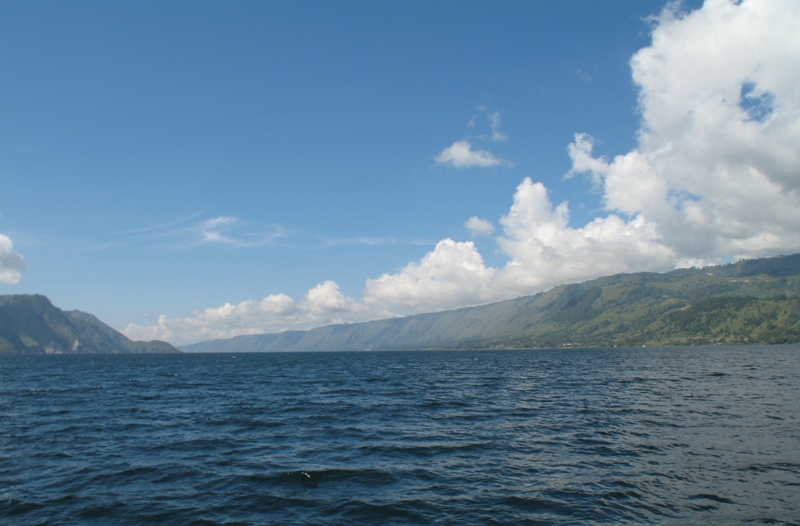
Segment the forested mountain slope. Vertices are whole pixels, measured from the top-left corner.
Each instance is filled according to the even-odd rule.
[[[355,324],[333,325],[307,331],[294,331],[210,341],[184,347],[186,351],[203,352],[380,350],[385,349],[432,349],[630,346],[724,343],[777,343],[800,342],[800,254],[788,256],[750,260],[722,266],[674,270],[666,273],[621,274],[554,288],[548,292],[483,306]]]
[[[181,352],[168,343],[158,341],[146,342],[134,342],[90,314],[79,311],[63,311],[53,305],[47,297],[40,295],[2,295],[0,299],[0,352],[28,354],[101,353]]]

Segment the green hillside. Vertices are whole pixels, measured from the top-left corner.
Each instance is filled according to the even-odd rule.
[[[110,353],[181,352],[170,344],[158,341],[148,342],[134,342],[90,314],[78,311],[63,311],[54,306],[47,297],[40,295],[0,295],[0,353],[43,354],[82,353]]]
[[[587,347],[729,343],[781,343],[800,342],[800,254],[789,256],[744,261],[728,265],[698,269],[683,269],[665,273],[622,274],[555,288],[545,293],[477,307],[355,324],[334,325],[306,331],[294,331],[205,342],[184,347],[186,351],[201,352],[294,351],[414,349],[525,348],[574,346]]]

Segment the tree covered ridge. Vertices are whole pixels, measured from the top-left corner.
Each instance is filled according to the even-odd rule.
[[[0,299],[0,352],[28,354],[104,353],[180,352],[175,348],[166,342],[136,342],[132,341],[91,314],[79,311],[63,311],[52,304],[48,298],[42,295],[2,295]]]

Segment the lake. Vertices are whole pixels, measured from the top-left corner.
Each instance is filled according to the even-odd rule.
[[[800,346],[771,346],[427,352],[0,356],[0,522],[12,524],[626,524],[800,524]]]

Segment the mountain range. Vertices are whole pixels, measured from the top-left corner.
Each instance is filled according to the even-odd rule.
[[[279,352],[426,349],[479,349],[630,346],[757,343],[800,343],[800,254],[750,260],[719,266],[675,270],[670,272],[622,274],[556,287],[543,293],[480,306],[359,323],[331,325],[309,330],[245,336],[203,342],[181,347],[186,352]],[[134,342],[91,314],[79,311],[62,311],[41,295],[1,295],[0,300],[0,353],[46,354],[59,353],[159,353],[182,351],[163,341]]]
[[[539,294],[481,306],[360,323],[332,325],[305,331],[289,331],[272,334],[240,336],[223,340],[214,340],[181,347],[187,352],[271,352],[422,349],[466,349],[584,347],[757,343],[800,343],[800,253],[796,255],[747,260],[720,266],[674,270],[670,272],[621,274],[558,287]]]
[[[42,295],[2,295],[0,299],[0,353],[41,354],[83,353],[87,354],[132,353],[168,353],[182,352],[168,343],[159,341],[141,342],[132,341],[91,314],[75,310],[71,311],[64,311],[54,306],[48,298]]]

